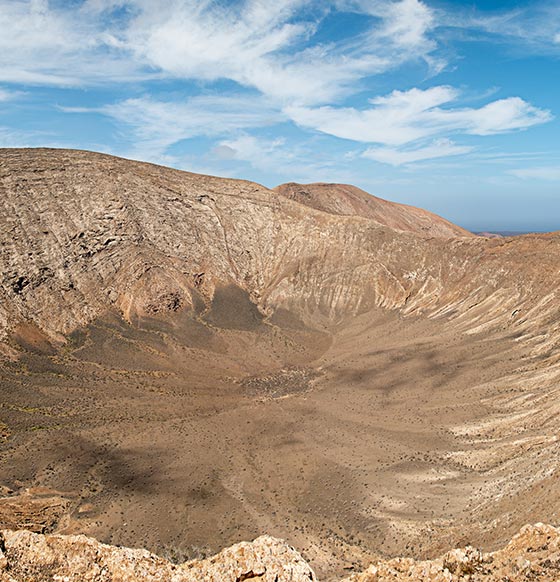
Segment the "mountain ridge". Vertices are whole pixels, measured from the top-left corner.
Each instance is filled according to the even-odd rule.
[[[451,238],[456,237],[473,237],[472,233],[431,212],[412,206],[388,201],[368,193],[352,185],[327,183],[300,184],[291,182],[277,186],[273,190],[290,199],[295,200],[307,206],[338,215],[353,215],[371,219],[385,226],[399,230],[409,231],[421,235]]]
[[[414,233],[394,230],[359,216],[339,216],[311,209],[250,182],[209,177],[106,156],[61,150],[2,150],[0,167],[4,223],[3,232],[10,237],[3,242],[3,311],[11,309],[13,316],[0,312],[0,331],[16,313],[58,338],[115,305],[127,318],[157,311],[162,314],[193,305],[193,294],[203,295],[205,303],[211,302],[216,282],[240,287],[265,315],[280,306],[325,321],[375,306],[423,309],[452,309],[454,281],[466,280],[462,294],[488,292],[492,286],[477,291],[476,279],[493,281],[500,271],[483,266],[503,254],[511,268],[525,270],[524,278],[531,277],[531,266],[515,260],[508,247],[514,248],[520,256],[532,252],[523,238],[494,241],[473,237],[447,239],[415,237]],[[43,300],[50,305],[48,317],[33,308]],[[533,238],[533,246],[545,246],[554,235]],[[105,295],[91,295],[94,277]],[[446,277],[446,293],[441,289],[441,276]],[[343,264],[360,266],[344,272]],[[325,287],[325,276],[332,281]],[[181,225],[176,231],[175,220]]]

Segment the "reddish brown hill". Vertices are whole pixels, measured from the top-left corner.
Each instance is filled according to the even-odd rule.
[[[286,197],[316,209],[336,215],[357,216],[368,218],[391,228],[429,236],[442,237],[473,237],[472,233],[452,223],[437,215],[425,210],[411,206],[388,201],[370,194],[352,185],[325,183],[302,184],[294,183],[288,183],[275,187],[276,191]]]

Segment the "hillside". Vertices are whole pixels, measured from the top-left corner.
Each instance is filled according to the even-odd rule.
[[[448,238],[474,236],[470,232],[428,211],[415,207],[388,201],[372,195],[352,185],[323,183],[307,184],[288,183],[276,187],[275,191],[284,196],[313,208],[336,215],[349,216],[359,216],[373,220],[380,224],[394,229],[411,232],[419,235]]]

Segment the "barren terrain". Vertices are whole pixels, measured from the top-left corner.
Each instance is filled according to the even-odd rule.
[[[324,580],[363,570],[377,557],[410,556],[421,560],[469,543],[496,550],[527,522],[559,523],[560,489],[558,466],[558,300],[560,235],[554,234],[495,239],[471,236],[437,217],[427,230],[425,213],[391,207],[391,219],[384,222],[365,211],[305,204],[283,187],[274,192],[256,184],[196,175],[91,153],[56,150],[0,150],[0,343],[1,405],[0,514],[2,528],[27,528],[38,532],[85,533],[107,543],[143,547],[175,561],[207,556],[226,546],[266,534],[289,541]]]

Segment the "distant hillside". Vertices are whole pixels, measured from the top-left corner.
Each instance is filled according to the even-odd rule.
[[[368,218],[391,228],[429,236],[442,237],[472,237],[472,233],[448,221],[437,215],[423,209],[388,201],[370,194],[352,185],[323,183],[305,184],[287,183],[274,188],[278,192],[289,199],[295,200],[310,207],[336,215],[357,216]]]

